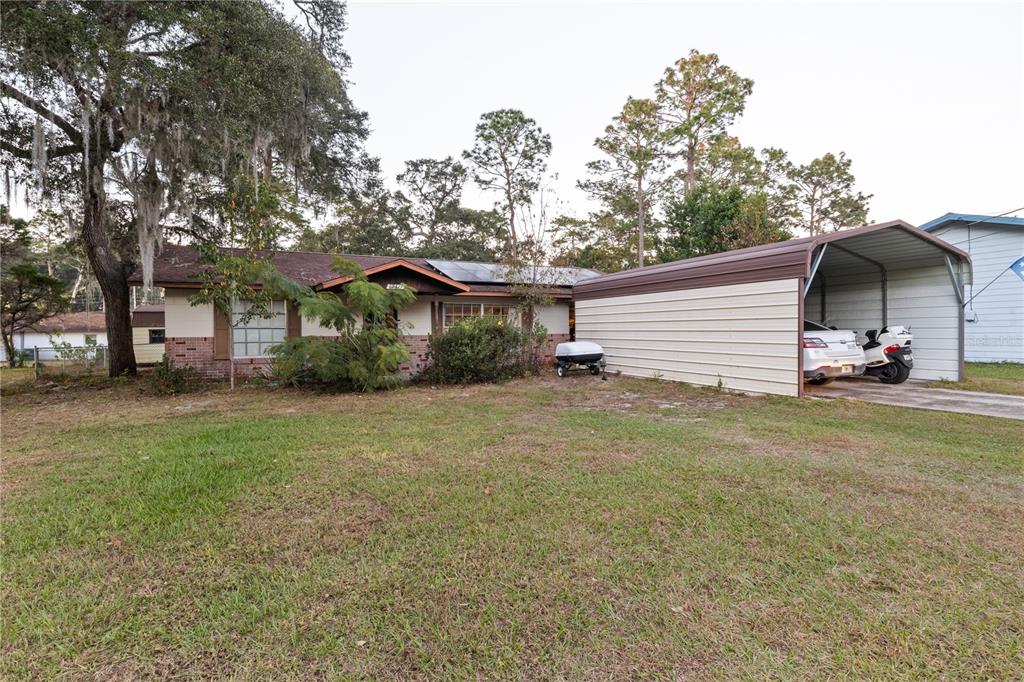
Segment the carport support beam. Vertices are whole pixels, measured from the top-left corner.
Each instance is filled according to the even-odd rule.
[[[887,300],[887,270],[883,264],[879,262],[833,243],[833,247],[851,256],[858,258],[874,265],[878,268],[881,274],[882,312],[882,326],[887,327],[887,315],[888,311]]]
[[[821,245],[816,255],[804,287],[803,295],[805,298],[809,291],[822,260],[828,245],[827,243]]]
[[[963,292],[957,276],[954,271],[949,255],[944,253],[944,257],[948,274],[956,295],[962,308],[965,304]]]

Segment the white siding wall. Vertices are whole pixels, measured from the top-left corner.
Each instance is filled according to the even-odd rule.
[[[140,363],[156,363],[162,360],[165,352],[165,347],[163,343],[153,344],[149,343],[149,332],[151,328],[145,327],[132,327],[133,345],[136,361]],[[159,329],[162,327],[154,327],[151,329]]]
[[[49,349],[55,345],[66,343],[74,347],[85,347],[85,332],[68,332],[61,334],[51,334],[25,331],[27,332],[17,332],[14,336],[14,344],[15,350],[31,350],[36,347],[47,350],[40,350],[40,360],[48,360],[58,358],[56,352]],[[106,332],[89,332],[89,334],[95,336],[97,345],[102,346],[107,346],[107,337]],[[0,343],[0,361],[6,361],[6,352]]]
[[[609,369],[633,376],[654,376],[701,385],[718,385],[735,390],[796,396],[799,389],[798,359],[799,301],[798,280],[793,279],[576,301],[576,336],[578,340],[598,342],[606,351]]]
[[[959,375],[959,305],[944,264],[888,272],[888,322],[910,327],[914,337],[913,345],[915,362],[911,375],[912,379],[957,379]],[[826,287],[826,309],[823,317],[820,308],[820,283],[817,277],[805,301],[805,318],[822,323],[856,331],[860,343],[866,342],[865,330],[882,328],[882,312],[880,274],[874,269],[838,274],[823,267]]]
[[[810,320],[856,331],[860,342],[866,342],[864,331],[874,328],[878,330],[882,325],[882,294],[880,273],[869,265],[868,270],[840,275],[824,271],[826,291],[826,310],[823,316],[820,309],[821,297],[820,278],[816,277],[814,283],[805,300],[805,317]],[[890,322],[903,323],[889,315]],[[890,284],[890,300],[892,293]]]
[[[195,289],[173,289],[167,288],[165,292],[165,316],[166,336],[171,337],[213,337],[214,329],[213,306],[209,304],[191,305],[187,297],[195,293]]]
[[[1013,272],[1005,271],[1009,265],[1024,254],[1024,229],[1017,227],[998,227],[981,224],[971,227],[970,253],[974,269],[973,289],[976,294],[988,283],[995,281],[974,300],[972,306],[977,318],[975,322],[965,322],[966,349],[964,354],[967,360],[985,362],[1013,361],[1024,362],[1024,283]],[[951,226],[930,233],[968,251],[967,227]],[[972,290],[969,286],[964,294],[969,298]]]
[[[914,367],[910,378],[931,380],[940,379],[959,380],[959,318],[961,311],[945,265],[943,264],[928,268],[916,268],[912,270],[893,271],[889,272],[889,322],[910,326],[913,335]]]

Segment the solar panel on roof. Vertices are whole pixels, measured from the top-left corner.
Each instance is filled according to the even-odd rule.
[[[427,262],[448,277],[463,282],[500,284],[509,283],[509,267],[503,264],[439,260],[431,260]],[[542,282],[558,286],[571,286],[577,282],[600,276],[599,272],[583,268],[543,266],[537,269],[537,279]]]

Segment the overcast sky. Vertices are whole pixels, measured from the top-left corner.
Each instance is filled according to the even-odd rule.
[[[471,145],[480,113],[506,107],[522,109],[552,136],[551,170],[558,174],[557,193],[569,212],[586,213],[585,197],[574,187],[588,161],[598,158],[592,142],[629,96],[649,97],[664,68],[693,48],[719,54],[721,61],[755,82],[744,116],[732,130],[745,145],[782,147],[800,164],[829,151],[848,152],[860,190],[874,195],[869,216],[874,221],[902,218],[917,225],[946,212],[998,213],[1024,206],[1024,3],[896,4],[485,3],[351,3],[347,39],[355,103],[369,113],[372,132],[368,146],[392,181],[408,158],[456,156]],[[491,200],[474,191],[465,197],[470,205],[488,206]]]

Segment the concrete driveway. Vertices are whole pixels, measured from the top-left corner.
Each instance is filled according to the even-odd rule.
[[[999,417],[1024,420],[1024,397],[988,393],[931,388],[927,388],[927,382],[910,380],[901,385],[885,385],[874,379],[851,378],[838,380],[827,386],[805,385],[806,396],[826,399],[843,398],[896,406]]]

